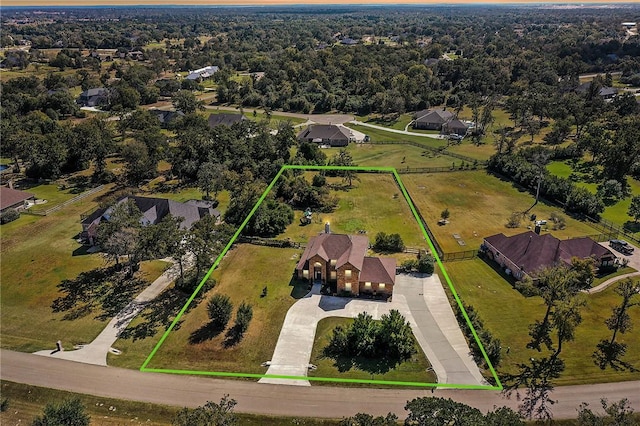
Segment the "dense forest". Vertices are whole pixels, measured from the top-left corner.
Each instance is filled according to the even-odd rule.
[[[105,170],[105,157],[120,154],[126,163],[124,178],[132,185],[155,176],[160,160],[170,161],[175,176],[195,183],[200,165],[221,166],[241,177],[243,173],[268,181],[280,163],[291,160],[285,150],[294,144],[293,129],[274,139],[265,126],[228,132],[212,131],[196,114],[203,104],[197,99],[206,84],[215,104],[257,109],[309,113],[334,112],[393,115],[439,106],[458,113],[466,108],[472,113],[474,143],[483,144],[497,110],[507,113],[513,125],[494,128],[497,155],[489,166],[528,186],[535,186],[538,174],[531,158],[557,159],[579,158],[588,152],[602,171],[599,183],[618,181],[625,196],[627,175],[640,176],[639,107],[633,92],[620,93],[613,102],[605,101],[598,91],[613,84],[614,73],[618,84],[640,86],[640,37],[621,24],[640,17],[637,5],[604,8],[484,7],[414,7],[174,8],[85,8],[3,9],[1,42],[5,69],[47,68],[47,72],[24,73],[2,80],[2,113],[3,157],[11,158],[17,171],[21,164],[29,177],[50,179],[94,165],[96,181],[114,179]],[[597,216],[604,206],[596,199],[578,203],[566,198],[586,199],[566,183],[546,183],[541,192],[576,207],[572,210]],[[167,132],[137,108],[167,99],[188,115]],[[108,103],[101,107],[111,115],[110,123],[99,117],[88,118],[75,101],[77,92],[99,87],[107,88]],[[519,152],[519,144],[546,129],[543,153]],[[183,79],[190,70],[211,65],[220,67],[209,81]],[[595,79],[588,89],[578,90],[580,73],[607,73]],[[229,149],[205,156],[209,145]],[[259,134],[259,144],[246,134]],[[104,49],[113,49],[107,59]]]

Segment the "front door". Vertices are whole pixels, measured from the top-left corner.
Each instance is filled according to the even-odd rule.
[[[317,268],[316,270],[315,268],[314,279],[317,280],[321,280],[322,276],[321,271],[321,269]]]

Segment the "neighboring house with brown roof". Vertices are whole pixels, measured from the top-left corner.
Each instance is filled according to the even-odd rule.
[[[366,257],[369,244],[368,238],[364,236],[324,233],[310,239],[308,244],[296,267],[297,275],[299,279],[307,279],[311,282],[316,281],[321,281],[325,284],[336,284],[338,294],[349,293],[354,296],[365,294],[377,296],[391,296],[395,282],[396,260],[392,258]]]
[[[174,217],[182,217],[180,225],[181,229],[189,229],[197,221],[206,216],[220,217],[220,212],[212,207],[210,203],[204,201],[192,200],[183,203],[168,199],[133,196],[120,198],[116,204],[117,205],[132,199],[142,214],[140,221],[143,226],[156,224],[170,214]],[[82,231],[81,238],[92,244],[96,244],[97,233],[98,227],[101,222],[108,221],[115,207],[115,205],[111,207],[99,209],[85,217],[81,217]]]
[[[502,267],[510,271],[516,279],[521,280],[527,276],[534,277],[537,272],[546,267],[562,264],[569,266],[573,257],[582,258],[593,258],[597,268],[613,267],[616,257],[610,250],[587,237],[564,240],[560,240],[550,234],[541,235],[530,231],[513,236],[508,237],[501,233],[485,238],[481,248],[489,258],[494,260]]]
[[[222,113],[220,114],[210,114],[208,120],[209,127],[212,129],[220,125],[225,125],[231,127],[233,124],[241,122],[247,119],[243,114],[238,114]]]
[[[10,209],[14,209],[19,211],[24,210],[27,206],[29,200],[35,200],[35,195],[31,193],[10,188],[2,186],[0,189],[0,213],[4,213],[6,211]]]
[[[355,137],[349,129],[343,126],[328,124],[312,124],[298,134],[298,140],[309,142],[329,145],[333,147],[342,147],[347,146],[350,141],[355,141]]]

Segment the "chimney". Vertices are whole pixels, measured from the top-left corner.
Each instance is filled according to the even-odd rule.
[[[539,235],[540,235],[541,230],[541,226],[539,225],[535,225],[534,232]]]
[[[325,224],[325,232],[326,234],[330,234],[330,224],[331,223],[327,222]]]

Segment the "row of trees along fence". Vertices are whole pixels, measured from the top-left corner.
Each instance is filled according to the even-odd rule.
[[[371,141],[370,144],[379,145],[384,145],[388,144],[395,145],[409,145],[413,146],[439,154],[444,155],[462,160],[478,167],[484,167],[487,165],[487,161],[483,161],[473,158],[448,151],[445,147],[437,148],[428,146],[417,142],[411,141]]]
[[[46,216],[80,200],[100,191],[104,188],[104,184],[97,187],[82,193],[62,203],[48,209],[44,210],[35,210],[32,208],[24,210],[23,213],[42,216]]]
[[[458,165],[454,165],[447,167],[432,167],[410,168],[409,167],[403,168],[397,168],[397,172],[401,174],[408,174],[431,173],[440,173],[445,172],[466,171],[477,170],[478,166],[476,165],[465,163],[461,163]]]
[[[238,236],[238,242],[264,246],[283,248],[306,248],[306,244],[292,241],[288,240],[283,240],[263,238],[259,237],[247,236]]]

